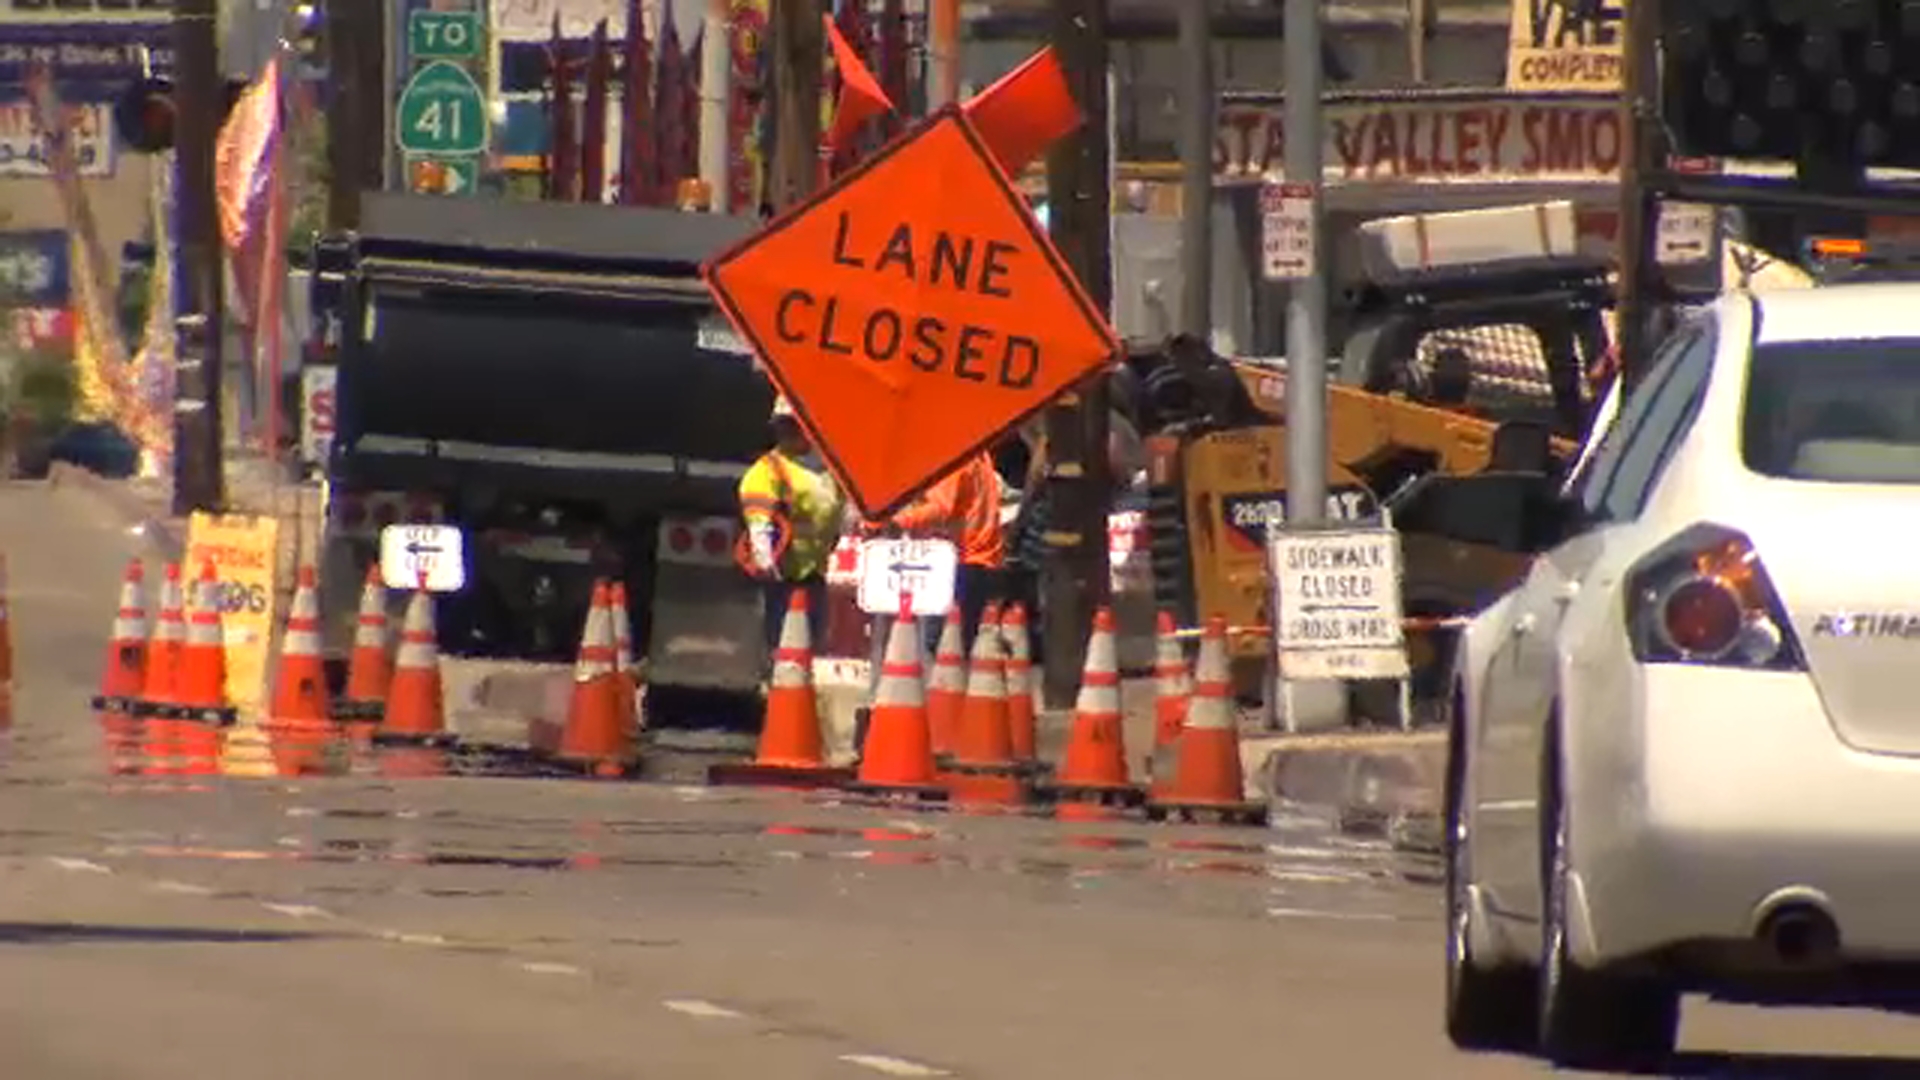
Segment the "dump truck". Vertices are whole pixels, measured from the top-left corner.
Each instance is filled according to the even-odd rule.
[[[649,729],[672,726],[677,715],[710,720],[741,704],[755,723],[763,656],[758,590],[735,563],[738,479],[769,442],[770,384],[715,310],[697,273],[701,263],[755,228],[751,219],[604,206],[369,193],[357,232],[317,240],[312,299],[316,340],[308,361],[334,367],[336,426],[324,470],[329,492],[320,549],[327,658],[339,670],[350,652],[362,579],[380,554],[382,529],[393,524],[451,525],[461,537],[464,584],[435,598],[442,656],[487,672],[553,673],[573,661],[596,577],[625,581],[636,650],[645,668]]]

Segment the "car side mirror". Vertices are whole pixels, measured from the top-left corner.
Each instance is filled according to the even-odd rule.
[[[1491,471],[1461,476],[1430,474],[1409,485],[1389,506],[1395,528],[1402,533],[1418,533],[1519,554],[1534,554],[1550,549],[1571,535],[1578,523],[1575,507],[1560,497],[1558,486],[1550,476],[1540,472]]]

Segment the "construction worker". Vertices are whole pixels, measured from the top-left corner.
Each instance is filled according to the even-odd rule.
[[[793,589],[803,589],[807,592],[810,634],[816,648],[825,641],[827,606],[825,571],[837,538],[844,505],[840,491],[815,454],[815,449],[785,396],[777,398],[770,419],[775,445],[749,467],[738,487],[746,539],[742,561],[749,574],[763,582],[764,626],[769,658],[776,648]]]

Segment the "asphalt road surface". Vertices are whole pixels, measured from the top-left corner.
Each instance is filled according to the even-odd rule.
[[[1024,1078],[1521,1077],[1544,1071],[1525,1059],[1455,1055],[1441,1036],[1437,867],[1298,817],[1261,830],[1055,822],[841,805],[827,799],[735,790],[509,779],[267,781],[217,778],[198,790],[106,776],[97,725],[87,711],[122,563],[142,542],[85,494],[18,485],[0,489],[0,547],[10,560],[18,717],[0,765],[0,1076],[37,1080],[303,1078],[966,1077]],[[1690,1004],[1679,1076],[1891,1076],[1920,1060],[1920,1025],[1877,1013],[1748,1010]]]

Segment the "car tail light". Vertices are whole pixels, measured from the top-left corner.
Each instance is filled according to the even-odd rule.
[[[1678,663],[1787,671],[1804,669],[1802,654],[1777,594],[1756,550],[1747,536],[1721,525],[1694,525],[1644,557],[1628,575],[1627,623],[1635,657],[1645,663]]]

